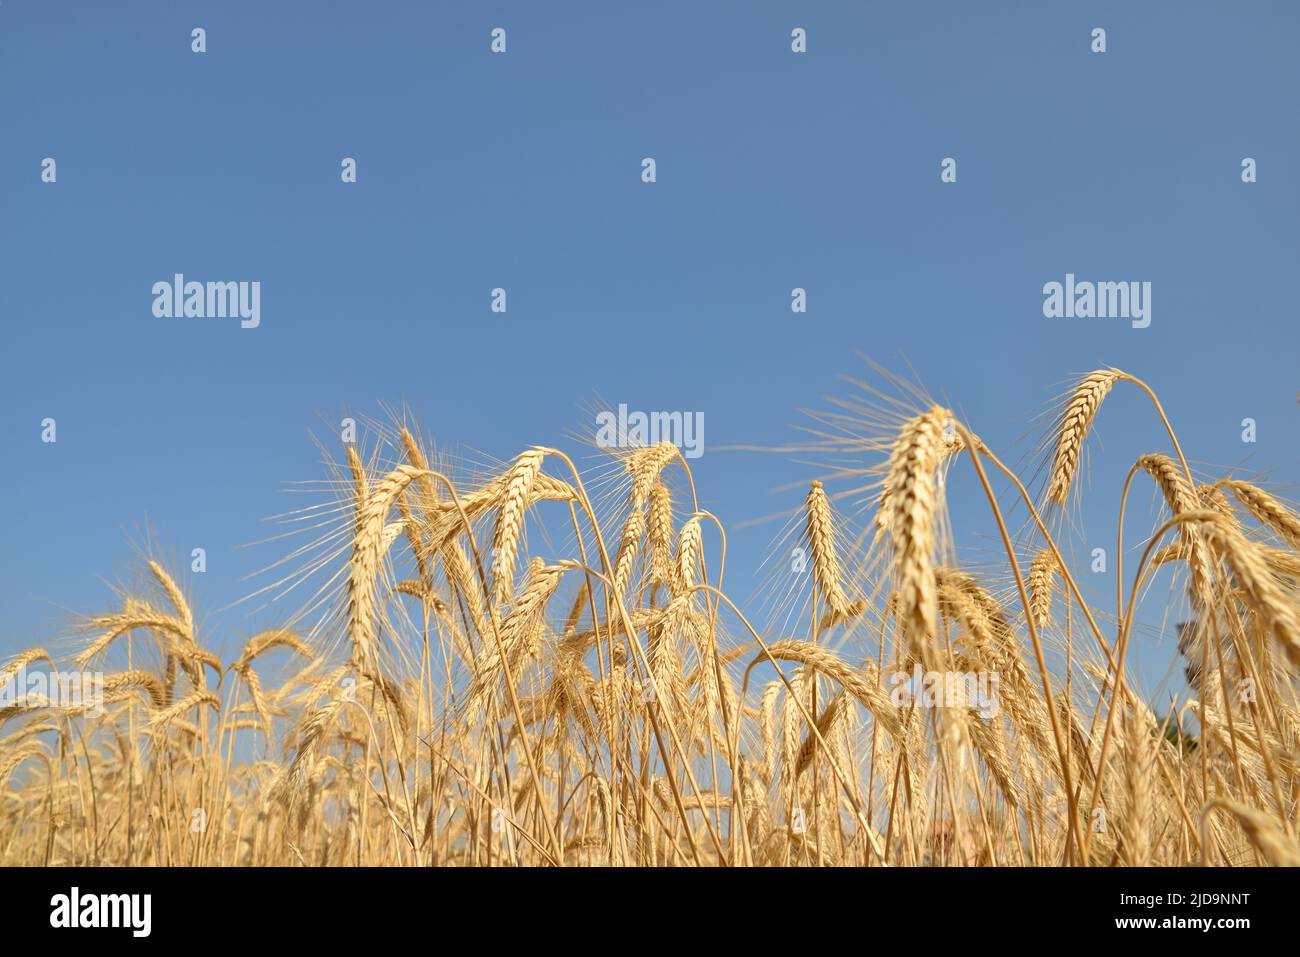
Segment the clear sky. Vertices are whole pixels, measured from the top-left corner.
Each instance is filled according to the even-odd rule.
[[[1078,373],[1113,364],[1146,378],[1163,398],[1194,465],[1265,474],[1293,498],[1300,473],[1298,352],[1300,6],[1289,3],[533,3],[120,3],[5,0],[0,5],[0,411],[5,466],[0,469],[0,654],[65,637],[75,612],[105,610],[148,525],[167,556],[207,549],[208,572],[191,576],[211,643],[227,650],[252,628],[242,609],[214,613],[255,586],[243,577],[280,555],[275,545],[238,549],[275,531],[264,519],[295,505],[284,483],[323,476],[309,429],[324,435],[342,415],[382,415],[382,403],[407,407],[440,444],[505,459],[534,442],[574,447],[568,433],[589,430],[595,402],[704,413],[706,454],[694,464],[704,504],[732,526],[729,590],[743,600],[777,525],[738,526],[797,503],[803,494],[772,489],[814,473],[792,457],[723,451],[723,445],[796,441],[800,412],[868,370],[856,352],[915,375],[1013,463],[1033,464],[1032,418]],[[1137,454],[1168,449],[1147,407],[1135,393],[1116,393],[1102,411],[1084,520],[1109,547],[1120,482]],[[152,286],[180,271],[190,279],[261,282],[261,324],[154,317]],[[1069,273],[1082,280],[1151,282],[1152,324],[1043,317],[1043,285]],[[951,487],[954,523],[976,561],[993,555],[992,527],[968,476]],[[1140,679],[1153,692],[1170,666],[1170,645],[1137,652]],[[791,288],[807,289],[808,312],[791,313]],[[492,28],[507,30],[507,53],[489,51]],[[489,310],[492,288],[507,289],[507,313]],[[357,183],[340,182],[342,158],[356,158]],[[808,53],[791,52],[792,28],[806,28]],[[957,183],[939,181],[944,157],[957,159]],[[57,443],[41,443],[43,418],[57,419]],[[1257,420],[1258,442],[1241,442],[1242,418]],[[1241,182],[1242,158],[1256,159],[1258,182]],[[641,182],[642,158],[656,159],[657,183]],[[1093,27],[1106,29],[1106,53],[1090,51]],[[206,29],[207,53],[191,52],[193,28]],[[41,182],[44,158],[57,160],[57,183]]]

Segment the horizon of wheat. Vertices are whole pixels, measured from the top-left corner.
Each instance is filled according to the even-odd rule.
[[[582,472],[559,450],[533,446],[486,478],[438,455],[403,424],[376,433],[368,460],[349,444],[321,502],[290,517],[311,540],[292,551],[273,590],[315,592],[285,624],[252,634],[231,663],[212,652],[183,586],[158,559],[119,607],[87,618],[81,647],[63,659],[35,646],[0,665],[0,865],[899,866],[1297,864],[1300,860],[1300,515],[1262,486],[1230,475],[1196,481],[1154,391],[1121,369],[1089,373],[1066,396],[1044,447],[1050,456],[1040,500],[952,412],[926,399],[867,411],[853,440],[825,447],[880,461],[835,471],[838,478],[874,477],[871,514],[843,516],[826,481],[813,481],[786,530],[809,555],[807,564],[773,572],[765,594],[772,620],[756,628],[725,589],[725,528],[700,504],[687,460],[670,444],[608,452],[615,462]],[[1166,447],[1138,458],[1122,488],[1144,475],[1160,490],[1157,528],[1115,574],[1113,611],[1087,601],[1070,560],[1069,506],[1103,399],[1121,382],[1146,392]],[[1177,625],[1191,692],[1154,709],[1127,671],[1138,610]],[[946,487],[949,480],[978,482],[1005,547],[997,561],[963,568],[948,534]],[[101,706],[62,700],[58,676],[70,668],[103,671]],[[1003,518],[1013,506],[1031,519],[1012,535]],[[17,687],[32,671],[42,677],[39,694]]]

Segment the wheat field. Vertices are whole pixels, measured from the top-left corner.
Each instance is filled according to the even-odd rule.
[[[280,627],[251,634],[233,661],[212,652],[176,571],[148,558],[140,587],[82,622],[78,646],[55,655],[33,647],[0,667],[0,692],[24,673],[102,672],[99,706],[26,693],[0,708],[0,865],[863,866],[1293,865],[1299,862],[1296,668],[1300,665],[1300,515],[1270,491],[1231,475],[1194,475],[1156,393],[1134,376],[1109,368],[1088,374],[1062,396],[1044,437],[1036,480],[1025,482],[962,421],[915,389],[893,395],[866,389],[817,415],[802,449],[822,451],[834,465],[780,507],[789,509],[757,595],[741,607],[728,592],[726,530],[698,501],[690,465],[673,444],[599,451],[583,469],[559,449],[531,447],[490,474],[448,459],[396,417],[340,453],[308,504],[285,515],[284,551],[258,593],[275,609],[293,607]],[[1090,436],[1111,391],[1133,389],[1151,410],[1151,449],[1124,475],[1082,475]],[[1152,620],[1176,631],[1188,692],[1164,701],[1146,701],[1129,672],[1135,644],[1153,639]],[[1106,576],[1093,575],[1074,520],[1084,488],[1122,501]],[[953,481],[976,490],[993,554],[976,563],[959,563],[945,493]],[[1150,529],[1124,528],[1124,507],[1142,486],[1160,502]]]

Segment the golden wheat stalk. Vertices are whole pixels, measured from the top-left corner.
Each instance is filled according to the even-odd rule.
[[[0,689],[11,681],[16,674],[28,665],[38,661],[44,661],[52,667],[54,663],[49,654],[43,648],[33,648],[24,651],[14,657],[0,669]]]
[[[1266,491],[1250,483],[1241,480],[1223,479],[1214,483],[1213,489],[1228,489],[1260,524],[1273,530],[1293,548],[1300,549],[1300,516]]]
[[[842,587],[843,575],[835,542],[836,535],[834,515],[821,481],[813,481],[805,503],[806,522],[805,531],[812,558],[815,582],[832,616],[840,620],[851,613],[850,604]]]
[[[419,473],[413,466],[400,465],[384,477],[358,501],[353,549],[348,582],[348,614],[349,634],[354,662],[371,662],[375,654],[374,591],[376,578],[387,546],[393,539],[385,535],[386,517],[398,496]],[[350,445],[349,452],[356,456]]]
[[[1099,407],[1116,382],[1124,376],[1117,368],[1093,371],[1077,384],[1057,424],[1055,450],[1047,492],[1047,500],[1059,504],[1065,503],[1081,457],[1083,445]]]
[[[1268,562],[1261,546],[1249,540],[1221,519],[1198,522],[1213,553],[1225,561],[1232,570],[1238,587],[1264,630],[1285,652],[1294,667],[1300,668],[1300,616],[1293,595],[1288,595],[1271,573]]]
[[[944,453],[944,430],[952,418],[948,410],[934,407],[907,422],[899,432],[891,452],[887,479],[889,518],[888,527],[892,543],[899,617],[905,642],[913,649],[925,648],[937,632],[937,594],[934,569],[937,512],[940,506],[934,475]]]
[[[797,662],[836,681],[847,692],[866,707],[885,730],[892,736],[898,736],[902,729],[897,710],[886,693],[880,687],[879,673],[874,665],[867,663],[860,669],[854,669],[831,651],[809,643],[795,640],[783,640],[770,644],[767,649],[772,658]]]
[[[493,539],[493,599],[500,606],[511,598],[516,556],[523,530],[524,514],[529,504],[533,486],[545,457],[545,452],[535,448],[520,454],[506,473]]]
[[[1217,809],[1227,810],[1242,828],[1250,842],[1270,866],[1287,867],[1300,867],[1300,848],[1295,839],[1281,830],[1270,816],[1241,802],[1219,796],[1207,801],[1201,816],[1202,837],[1201,842],[1203,854],[1211,843],[1206,836],[1207,824],[1213,811]]]
[[[151,726],[160,727],[169,724],[190,711],[203,705],[219,710],[220,702],[216,695],[204,689],[195,689],[183,698],[168,706],[158,709],[151,717]]]
[[[1030,603],[1030,612],[1036,625],[1040,630],[1050,622],[1053,597],[1053,582],[1057,568],[1056,560],[1050,549],[1042,549],[1035,554],[1032,560],[1028,580]]]

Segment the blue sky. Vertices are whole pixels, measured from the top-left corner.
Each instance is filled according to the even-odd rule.
[[[243,577],[280,555],[274,546],[238,549],[274,531],[263,519],[294,505],[283,484],[324,474],[308,431],[403,404],[440,444],[500,457],[589,428],[594,402],[704,412],[707,447],[695,470],[705,505],[731,526],[730,591],[745,599],[776,526],[738,527],[799,501],[771,490],[814,473],[786,456],[722,451],[725,445],[796,441],[801,408],[846,390],[837,377],[868,373],[857,352],[918,377],[1012,463],[1033,463],[1032,419],[1078,373],[1113,364],[1146,378],[1164,400],[1194,465],[1264,474],[1291,496],[1300,473],[1295,274],[1300,261],[1297,6],[1261,3],[707,3],[71,3],[6,0],[0,6],[0,320],[3,330],[0,602],[6,610],[0,652],[59,641],[77,611],[103,610],[113,599],[104,584],[129,574],[146,523],[168,556],[206,548],[209,571],[192,578],[215,645],[226,647],[251,628],[241,609],[212,613],[253,588]],[[1102,412],[1084,528],[1110,531],[1123,473],[1138,454],[1167,448],[1136,393],[1115,394]],[[197,280],[259,280],[262,324],[154,318],[151,285],[180,271]],[[1152,282],[1152,324],[1044,318],[1042,285],[1065,277]],[[969,479],[952,483],[953,520],[976,560],[992,555],[991,525]],[[1170,646],[1138,649],[1139,676],[1154,690],[1170,665]],[[489,53],[490,30],[507,29],[508,53]],[[808,54],[790,52],[791,28],[808,30]],[[358,160],[358,183],[340,183],[342,157]],[[507,289],[508,313],[489,311],[491,288]],[[942,158],[958,160],[958,182],[939,182]],[[1258,183],[1240,182],[1242,157],[1258,161]],[[40,421],[57,419],[58,443],[41,444]],[[808,313],[790,312],[794,286],[807,288]],[[1090,52],[1090,30],[1107,29],[1107,53]],[[190,52],[192,28],[207,30],[207,53]],[[57,183],[40,182],[43,158],[57,159]],[[1240,421],[1257,420],[1258,442],[1242,444]],[[657,183],[640,182],[645,156],[657,160]]]

